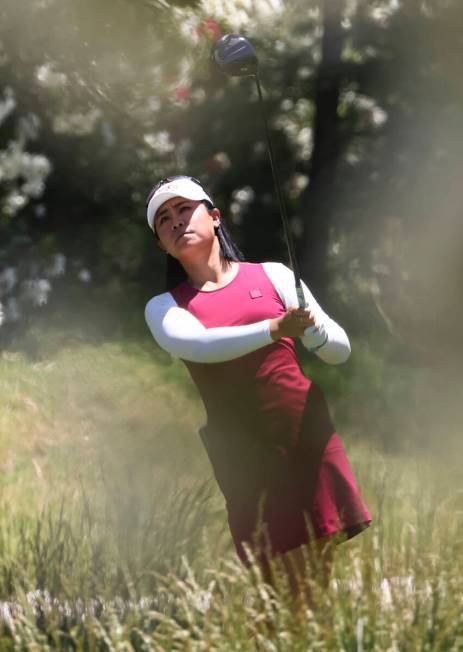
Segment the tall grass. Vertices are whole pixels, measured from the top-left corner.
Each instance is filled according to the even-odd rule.
[[[308,570],[304,581],[310,585],[316,606],[294,604],[281,568],[275,564],[276,586],[264,584],[257,565],[246,571],[237,559],[228,534],[225,511],[195,430],[203,422],[202,410],[180,364],[163,365],[142,346],[111,344],[96,346],[80,343],[33,363],[20,353],[3,355],[0,374],[0,448],[2,471],[0,483],[0,650],[257,650],[442,650],[463,650],[463,484],[458,466],[425,456],[384,453],[367,441],[347,440],[348,454],[375,521],[368,531],[337,548],[329,589],[323,588],[315,571]]]

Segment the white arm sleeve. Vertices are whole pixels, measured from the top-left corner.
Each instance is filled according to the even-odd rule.
[[[305,335],[300,338],[305,347],[310,350],[320,345],[327,338],[326,343],[315,351],[316,355],[325,362],[331,364],[338,364],[344,362],[349,356],[351,351],[349,339],[344,329],[340,326],[323,311],[304,282],[302,280],[302,285],[307,305],[312,310],[321,326],[318,331],[313,327],[306,329]],[[291,269],[280,263],[266,262],[263,267],[278,293],[285,307],[297,306],[298,302],[295,287],[294,275]]]
[[[269,327],[269,319],[249,325],[226,327],[206,328],[196,317],[186,310],[179,307],[171,294],[166,292],[151,299],[147,304],[145,310],[145,319],[154,338],[162,348],[175,357],[194,362],[213,363],[228,361],[242,356],[272,343]]]

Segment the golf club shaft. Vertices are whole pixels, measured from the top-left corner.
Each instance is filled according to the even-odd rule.
[[[293,240],[288,221],[285,204],[276,166],[267,118],[264,100],[259,78],[257,74],[253,75],[255,80],[264,124],[271,167],[282,219],[285,237],[289,254],[290,262],[295,278],[296,291],[299,307],[303,308],[307,307],[301,284],[300,274],[295,252]]]

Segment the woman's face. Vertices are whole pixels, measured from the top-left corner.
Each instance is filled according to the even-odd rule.
[[[185,259],[195,255],[200,251],[210,248],[215,238],[215,229],[220,223],[220,212],[216,207],[209,211],[205,204],[200,201],[187,199],[180,197],[175,197],[162,204],[155,215],[154,226],[159,239],[160,247],[169,254],[178,259]]]

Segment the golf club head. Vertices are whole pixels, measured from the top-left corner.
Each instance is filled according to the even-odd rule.
[[[245,37],[235,34],[227,34],[220,38],[214,45],[211,52],[211,58],[215,65],[224,73],[230,76],[252,76],[256,74],[258,62],[256,53],[251,43]]]

